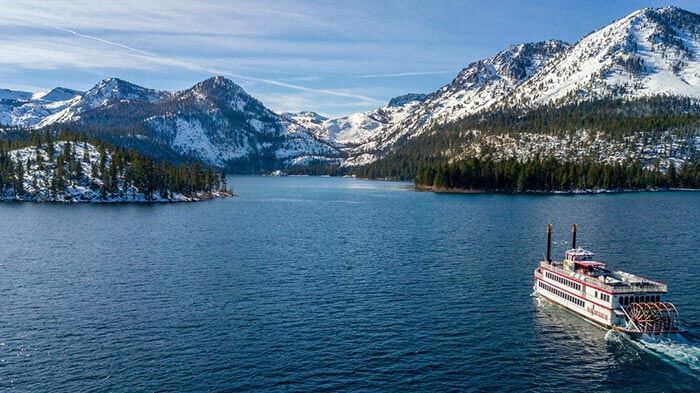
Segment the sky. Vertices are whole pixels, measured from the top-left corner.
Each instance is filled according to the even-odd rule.
[[[510,44],[556,39],[573,42],[590,32],[641,8],[674,5],[700,14],[700,1],[538,1],[367,0],[300,1],[177,1],[173,0],[119,1],[0,0],[0,88],[31,91],[47,90],[57,86],[86,90],[105,77],[118,77],[146,87],[167,90],[181,90],[213,75],[227,76],[275,111],[311,110],[332,117],[381,107],[391,98],[402,94],[431,92],[446,84],[472,61],[492,56]]]

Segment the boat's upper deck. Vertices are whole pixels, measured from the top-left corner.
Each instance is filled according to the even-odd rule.
[[[600,262],[594,261],[595,254],[580,248],[569,250],[565,253],[565,259],[561,261],[554,261],[550,262],[546,261],[541,262],[542,266],[572,277],[591,285],[615,294],[622,293],[650,293],[667,292],[667,287],[665,284],[647,279],[633,274],[620,271],[612,271],[607,268],[607,264]]]

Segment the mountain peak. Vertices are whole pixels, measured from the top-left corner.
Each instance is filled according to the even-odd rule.
[[[286,112],[282,113],[283,116],[287,118],[293,118],[302,117],[310,119],[314,119],[316,121],[323,121],[328,119],[328,118],[316,112],[312,111],[300,111],[298,112]]]
[[[546,40],[548,41],[514,44],[499,52],[493,57],[477,61],[470,64],[460,72],[453,82],[461,87],[465,85],[474,86],[480,86],[497,79],[504,79],[512,84],[516,84],[530,76],[541,66],[570,47],[569,43],[558,40]]]
[[[420,102],[424,100],[427,96],[426,94],[414,93],[410,93],[392,98],[389,102],[387,106],[390,107],[399,107],[411,102]]]
[[[62,87],[57,87],[45,92],[36,93],[32,95],[32,100],[41,100],[49,102],[53,102],[64,101],[71,99],[81,94],[81,92],[79,91]]]
[[[181,93],[186,95],[193,94],[198,100],[207,99],[212,99],[218,101],[231,101],[236,100],[236,97],[241,98],[250,97],[240,86],[230,79],[223,76],[213,76],[198,83]]]
[[[94,107],[105,104],[117,100],[138,100],[150,102],[154,102],[163,98],[168,95],[168,93],[143,87],[115,77],[110,77],[104,79],[97,84],[83,95],[89,107]]]
[[[206,89],[222,89],[237,90],[244,91],[241,87],[232,80],[226,77],[218,75],[206,79],[198,83],[194,86],[195,88]]]
[[[657,8],[649,7],[644,9],[644,11],[649,12],[655,12],[664,15],[670,15],[683,14],[696,15],[696,14],[676,6],[672,5],[668,5],[666,6]]]
[[[116,77],[107,77],[103,79],[95,86],[138,86],[132,83]]]
[[[559,105],[574,101],[589,100],[604,98],[630,98],[659,95],[676,95],[700,98],[700,62],[696,48],[700,47],[700,16],[676,7],[647,8],[636,11],[582,38],[563,54],[519,86],[503,104],[527,108],[547,104]]]

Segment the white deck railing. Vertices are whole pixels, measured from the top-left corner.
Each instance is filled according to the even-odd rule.
[[[649,280],[645,280],[638,283],[626,281],[619,285],[613,285],[601,282],[600,280],[579,274],[577,274],[573,277],[579,280],[591,285],[615,294],[640,293],[646,293],[667,292],[667,286],[668,285]],[[566,276],[571,276],[571,271],[567,270],[546,262],[542,262],[546,268],[550,269]]]

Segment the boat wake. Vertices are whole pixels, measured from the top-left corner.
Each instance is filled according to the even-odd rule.
[[[644,335],[633,339],[625,334],[614,333],[611,331],[606,334],[606,339],[610,341],[617,341],[623,338],[627,338],[632,344],[648,353],[655,355],[664,361],[685,372],[700,379],[700,338],[692,334],[673,334],[660,337]]]

